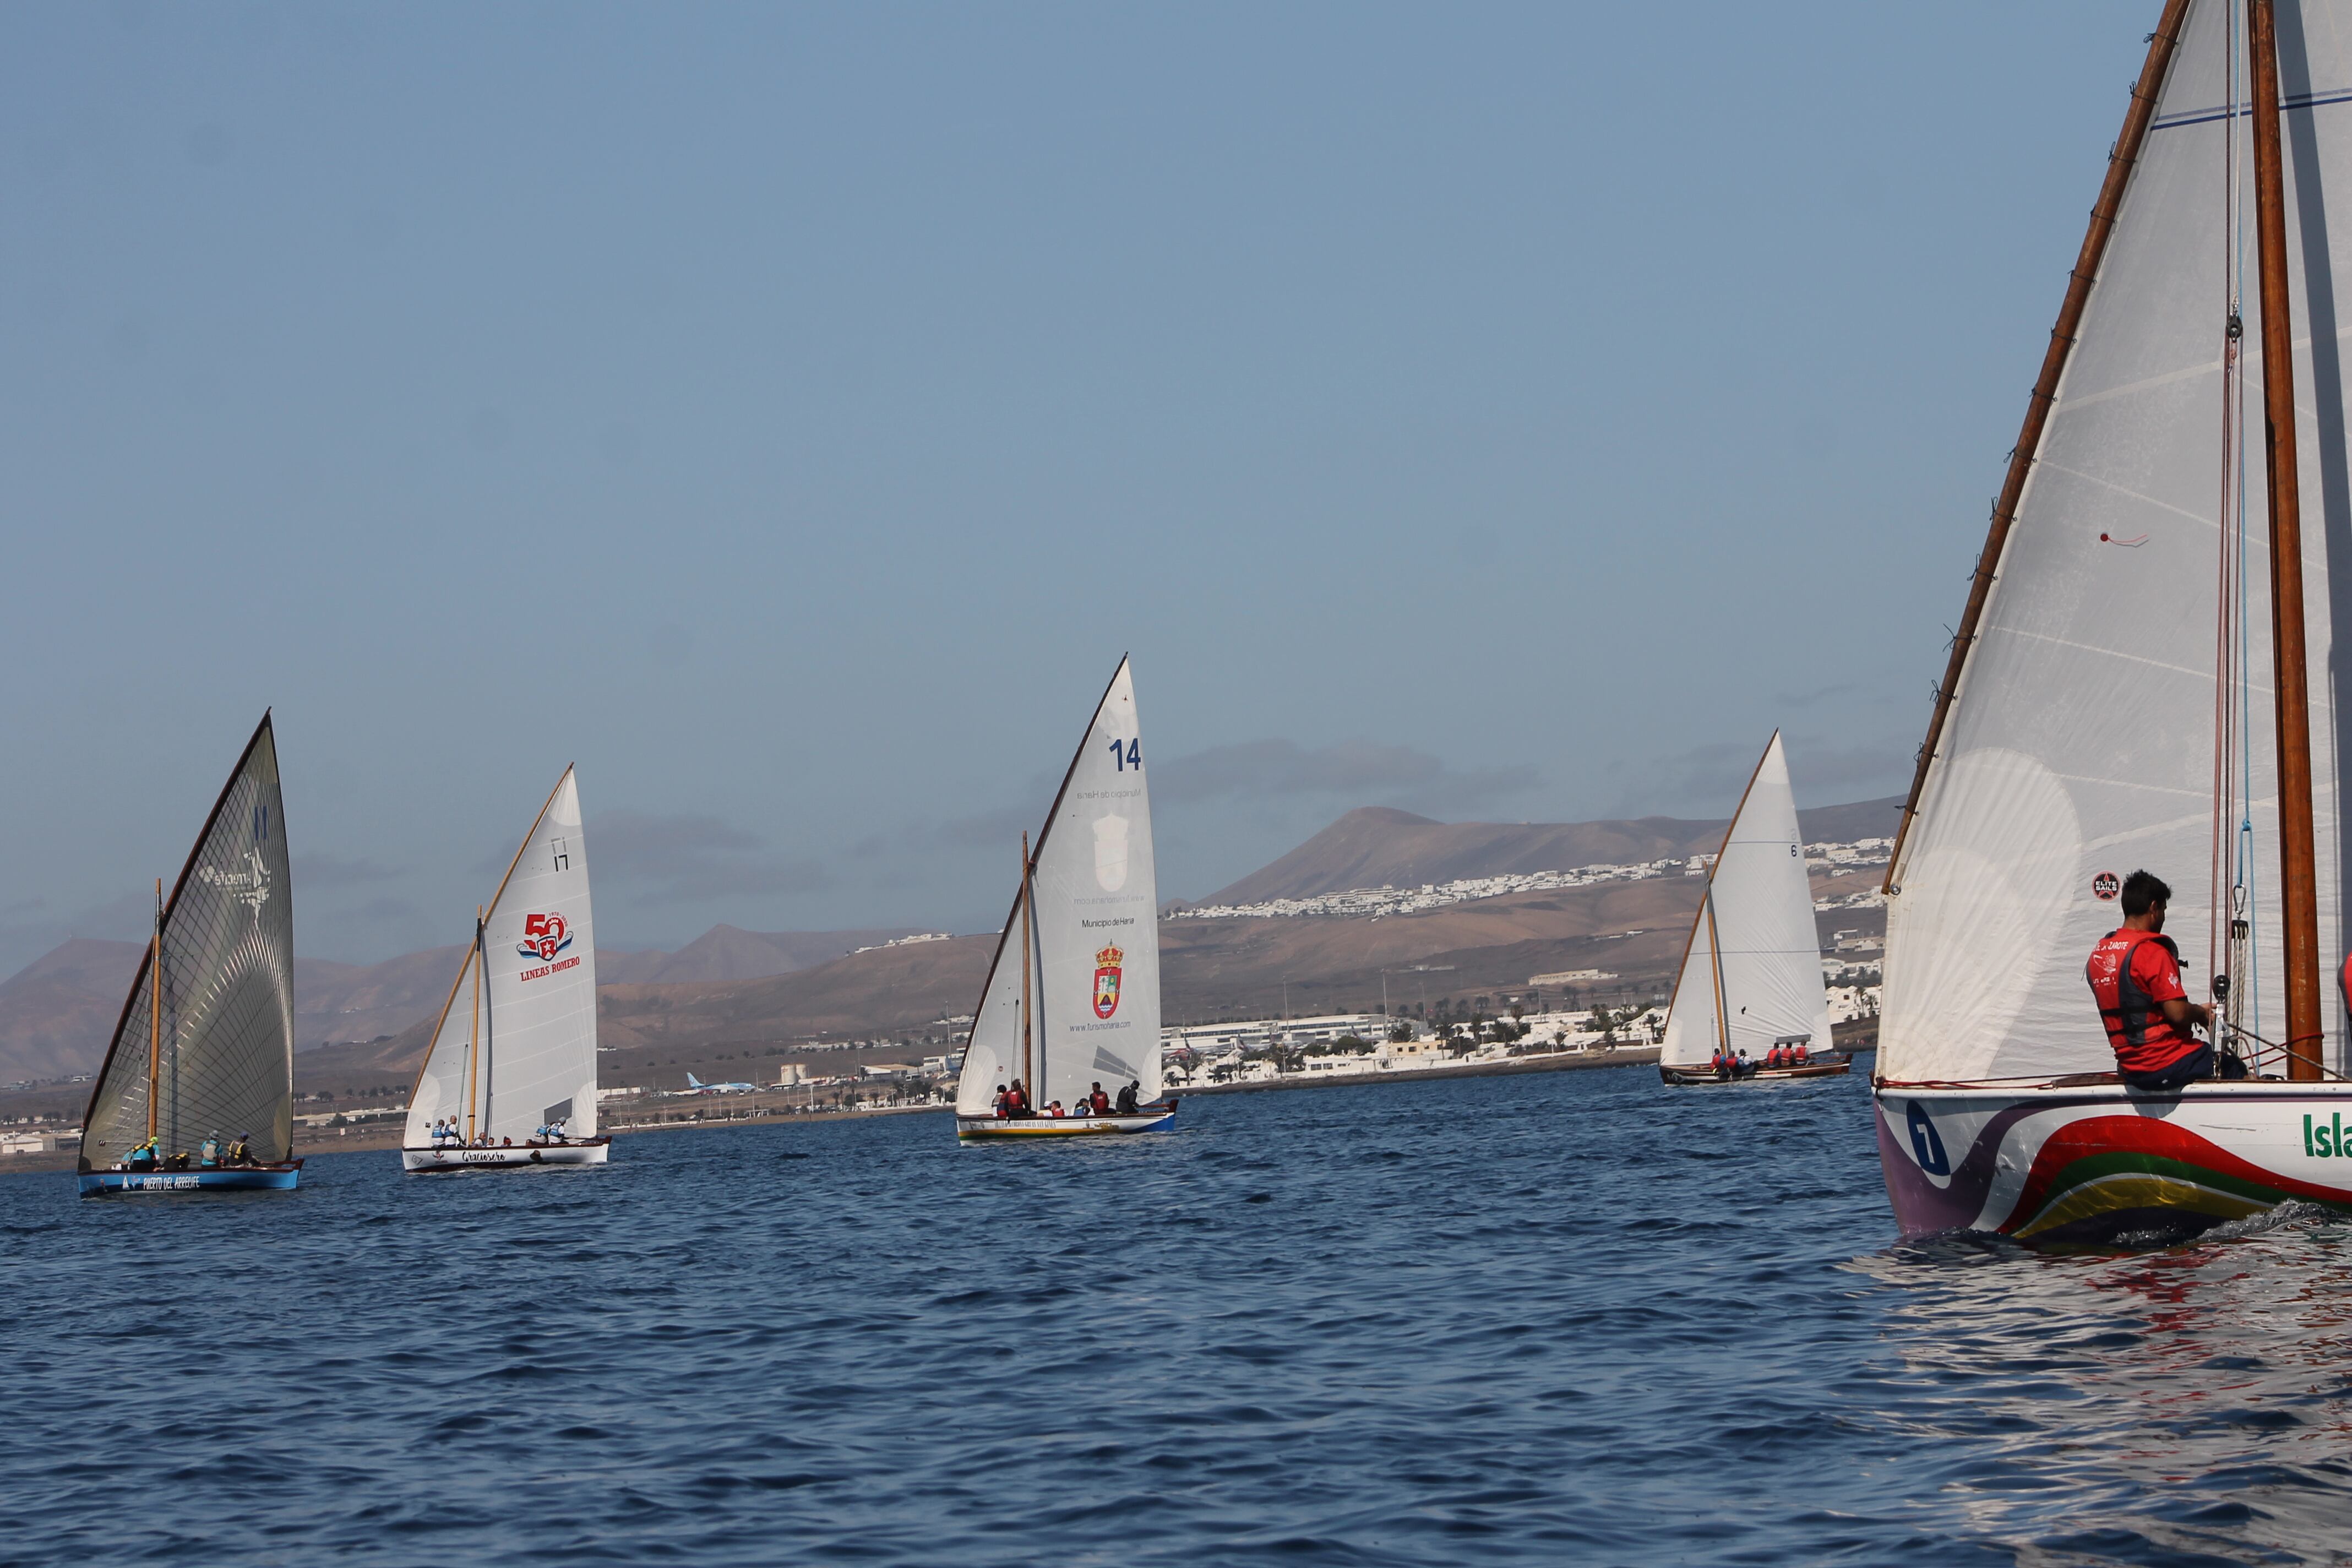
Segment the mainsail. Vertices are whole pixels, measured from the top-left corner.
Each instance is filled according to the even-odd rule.
[[[152,947],[143,955],[88,1105],[79,1165],[83,1172],[111,1167],[154,1132],[164,1157],[193,1152],[206,1137],[246,1138],[256,1160],[270,1163],[288,1158],[291,1146],[293,1017],[290,888],[274,730],[266,712],[213,808],[157,921],[160,965]],[[152,982],[161,967],[160,1019]]]
[[[1145,1102],[1160,1097],[1159,961],[1156,887],[1148,791],[1129,664],[1123,658],[1094,715],[1034,850],[1028,964],[1032,1038],[1025,1046],[1022,1029],[1022,908],[1017,895],[986,982],[960,1079],[957,1110],[963,1115],[987,1115],[997,1086],[1033,1073],[1032,1103],[1073,1105],[1097,1081],[1112,1095],[1133,1080]]]
[[[525,1141],[557,1121],[575,1141],[596,1135],[595,954],[584,835],[574,773],[569,766],[530,829],[484,917],[436,1025],[432,1045],[410,1100],[404,1142],[413,1149],[430,1145],[434,1121],[450,1117],[470,1139]]]
[[[1660,1066],[1703,1068],[1720,1046],[1760,1059],[1775,1042],[1802,1036],[1812,1052],[1827,1051],[1832,1042],[1814,915],[1797,816],[1782,742],[1776,731],[1752,776],[1708,879],[1671,1004]]]
[[[2193,0],[2122,201],[1933,755],[1927,760],[1898,860],[1892,866],[1878,1077],[1893,1082],[1974,1081],[2107,1070],[2114,1060],[2083,978],[2084,956],[2122,918],[2114,894],[2121,877],[2145,867],[2172,885],[2171,922],[2194,997],[2213,972],[2232,966],[2249,1028],[2278,1029],[2284,1014],[2276,860],[2257,864],[2250,885],[2251,963],[2231,966],[2209,931],[2226,933],[2231,888],[2215,886],[2216,788],[2225,768],[2236,776],[2256,843],[2278,842],[2269,637],[2258,632],[2242,644],[2246,680],[2240,743],[2225,750],[2216,740],[2217,632],[2227,608],[2240,627],[2269,625],[2268,578],[2258,552],[2223,604],[2224,498],[2239,494],[2234,464],[2224,463],[2223,359],[2229,293],[2224,269],[2240,248],[2230,205],[2231,125],[2248,102],[2229,0]],[[2347,677],[2329,628],[2352,595],[2352,477],[2347,474],[2338,279],[2352,276],[2352,249],[2328,216],[2352,204],[2352,6],[2277,4],[2291,300],[2305,334],[2295,343],[2300,483],[2324,523],[2303,528],[2321,954],[2341,954],[2346,866],[2336,804],[2349,745],[2334,701]],[[2250,378],[2260,374],[2257,300],[2246,290],[2242,338]],[[2250,537],[2265,537],[2260,483],[2244,499]],[[2343,1064],[2342,1009],[2330,1005],[2329,1062]]]

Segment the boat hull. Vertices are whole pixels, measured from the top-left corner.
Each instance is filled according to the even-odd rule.
[[[1173,1107],[1133,1115],[1001,1119],[991,1116],[957,1118],[958,1139],[965,1142],[1029,1139],[1131,1134],[1163,1130],[1171,1125],[1177,1111]]]
[[[215,1169],[82,1172],[79,1174],[79,1191],[85,1196],[114,1194],[257,1190],[290,1190],[297,1187],[302,1162],[298,1160],[272,1165]]]
[[[1794,1068],[1760,1068],[1753,1074],[1738,1079],[1717,1079],[1712,1071],[1702,1068],[1659,1068],[1662,1081],[1670,1086],[1720,1086],[1845,1075],[1850,1071],[1850,1061],[1839,1059],[1811,1063]]]
[[[606,1137],[556,1144],[488,1147],[404,1147],[401,1151],[405,1172],[446,1172],[603,1164],[608,1162],[610,1141]]]
[[[1874,1120],[1889,1197],[1906,1237],[1958,1230],[1996,1232],[2031,1242],[2099,1244],[2137,1232],[2189,1233],[2256,1215],[2292,1199],[2352,1212],[2352,1148],[2343,1138],[2352,1116],[2352,1083],[2199,1082],[2175,1093],[2145,1093],[2107,1079],[2063,1079],[2044,1083],[1912,1086],[1881,1083],[1874,1090]]]

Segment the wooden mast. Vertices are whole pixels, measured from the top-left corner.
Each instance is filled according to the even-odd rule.
[[[151,950],[151,1057],[148,1092],[148,1137],[152,1144],[158,1133],[158,1101],[160,1073],[161,937],[163,916],[163,889],[160,878],[156,883],[156,907]]]
[[[1021,910],[1022,914],[1021,1003],[1023,1049],[1023,1084],[1031,1114],[1038,1110],[1036,1079],[1034,1066],[1030,979],[1031,933],[1031,911],[1033,889],[1032,864],[1026,830],[1022,834]]]
[[[480,995],[483,917],[478,908],[477,938],[468,965],[473,972],[467,1055],[467,1117],[466,1143],[469,1147],[475,1143],[476,1110],[479,1083],[479,1059]]]
[[[1897,892],[1904,851],[2054,401],[2058,385],[2114,229],[2125,189],[2138,157],[2185,20],[2189,0],[2168,0],[2137,79],[2074,268],[2007,471],[1972,580],[1969,595],[1952,645],[1890,857],[1883,891]]]
[[[1728,1032],[1727,1007],[1718,931],[1712,890],[1713,874],[1711,870],[1705,898],[1705,911],[1710,945],[1710,955],[1716,996],[1719,1047],[1727,1057],[1730,1053],[1731,1046]],[[1719,855],[1717,868],[1720,868],[1721,859]]]
[[[2265,475],[2269,511],[2284,946],[2286,973],[2286,1044],[2290,1079],[2305,1082],[2321,1079],[2322,1023],[2305,612],[2293,365],[2294,337],[2286,257],[2276,44],[2272,0],[2247,0],[2254,181],[2264,380]]]

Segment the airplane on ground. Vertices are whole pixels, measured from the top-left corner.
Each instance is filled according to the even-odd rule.
[[[704,1083],[690,1072],[687,1074],[688,1089],[668,1092],[674,1096],[685,1096],[707,1094],[748,1094],[757,1092],[758,1086],[748,1082],[731,1082]]]

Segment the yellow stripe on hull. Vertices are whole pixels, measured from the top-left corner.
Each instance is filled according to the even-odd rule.
[[[2268,1210],[2272,1205],[2179,1178],[2143,1173],[2120,1173],[2077,1184],[2014,1233],[2021,1241],[2072,1223],[2115,1214],[2117,1210],[2185,1210],[2226,1221],[2244,1218]]]

